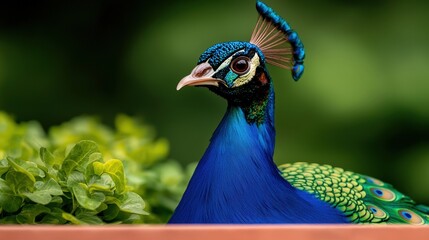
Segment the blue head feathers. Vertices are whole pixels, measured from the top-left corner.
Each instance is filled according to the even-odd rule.
[[[216,44],[207,49],[200,57],[197,64],[200,64],[207,61],[213,68],[215,70],[229,57],[233,55],[240,50],[244,50],[242,55],[247,55],[251,51],[258,52],[260,58],[264,58],[264,56],[258,47],[248,42],[236,41],[232,41],[234,42],[230,42],[220,43]]]

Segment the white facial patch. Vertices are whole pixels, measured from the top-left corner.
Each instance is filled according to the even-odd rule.
[[[235,80],[233,85],[232,88],[240,86],[245,84],[249,82],[255,76],[257,67],[260,63],[260,59],[257,53],[255,53],[249,64],[250,68],[248,72],[242,75],[239,75],[236,80]],[[245,51],[241,50],[236,52],[236,53],[232,55],[223,62],[221,64],[217,69],[215,73],[227,67],[229,68],[229,66],[236,55]]]

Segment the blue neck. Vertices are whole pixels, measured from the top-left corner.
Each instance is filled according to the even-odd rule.
[[[244,113],[240,107],[229,104],[228,109],[223,119],[212,136],[210,144],[199,163],[179,204],[170,220],[170,223],[289,223],[306,222],[310,223],[327,222],[343,222],[342,216],[335,210],[324,203],[305,193],[294,188],[281,177],[276,166],[273,161],[273,156],[275,139],[274,118],[273,114],[274,106],[274,95],[271,91],[266,110],[267,117],[263,124],[249,124],[246,120]],[[303,213],[311,211],[314,216]]]

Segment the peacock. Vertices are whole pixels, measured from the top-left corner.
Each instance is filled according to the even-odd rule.
[[[300,38],[287,22],[261,1],[256,1],[256,7],[259,17],[249,42],[237,41],[216,44],[209,48],[201,55],[195,68],[177,84],[177,91],[186,86],[197,86],[204,87],[227,100],[228,105],[225,115],[213,134],[208,147],[200,160],[183,196],[168,223],[236,223],[240,224],[267,223],[398,223],[421,224],[429,223],[429,207],[416,204],[412,199],[398,191],[390,185],[375,178],[352,172],[328,165],[300,162],[276,166],[273,160],[275,141],[274,110],[274,90],[273,83],[267,68],[268,64],[291,70],[293,80],[299,80],[304,71],[305,50]]]

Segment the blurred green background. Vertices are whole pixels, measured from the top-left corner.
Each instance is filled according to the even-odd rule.
[[[234,40],[248,40],[257,18],[254,1],[230,1],[224,0],[200,2],[190,1],[96,1],[12,1],[0,3],[0,109],[11,113],[19,121],[36,119],[46,127],[66,121],[77,115],[99,115],[104,122],[111,123],[118,112],[142,117],[157,128],[158,135],[170,139],[171,157],[185,163],[198,160],[204,152],[210,137],[225,111],[226,102],[205,89],[186,88],[177,93],[175,89],[177,82],[191,71],[201,53],[215,43]],[[276,118],[277,130],[276,161],[280,163],[299,161],[326,163],[373,176],[394,184],[397,188],[420,202],[429,204],[429,74],[429,13],[429,1],[342,1],[338,0],[314,1],[293,1],[265,0],[297,30],[307,49],[306,72],[298,83],[293,82],[289,72],[273,67],[269,68],[276,86]]]

